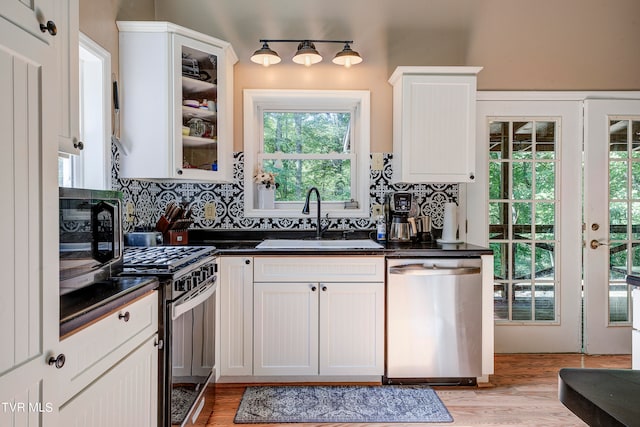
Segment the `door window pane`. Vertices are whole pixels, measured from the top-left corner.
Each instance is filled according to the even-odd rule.
[[[532,203],[512,203],[513,225],[513,230],[512,239],[524,239],[528,240],[532,238],[532,210],[531,212]]]
[[[615,159],[624,159],[628,158],[627,148],[628,120],[611,120],[610,123],[610,145],[609,143],[610,158]]]
[[[631,199],[640,199],[640,162],[635,161],[631,163]]]
[[[626,240],[628,236],[627,231],[628,218],[627,217],[627,202],[611,202],[609,207],[610,235],[610,240]]]
[[[555,226],[556,222],[555,217],[555,203],[536,203],[535,222],[535,238],[538,240],[555,240]]]
[[[492,160],[509,159],[509,154],[508,138],[509,134],[509,122],[496,122],[492,121],[489,123],[490,133],[490,139],[489,158]]]
[[[508,263],[508,247],[506,243],[490,243],[489,247],[492,249],[494,257],[494,276],[496,279],[505,280],[509,278],[508,276],[509,270],[507,269]]]
[[[534,293],[535,315],[535,320],[544,321],[551,321],[555,319],[555,306],[556,302],[555,293],[555,286],[552,284],[536,284]]]
[[[533,122],[513,122],[513,159],[532,159],[533,126]]]
[[[532,163],[528,162],[512,162],[513,176],[513,192],[512,199],[519,200],[527,200],[532,198]]]
[[[509,285],[506,283],[494,282],[494,319],[499,320],[509,320]]]
[[[532,274],[532,245],[527,243],[515,243],[512,245],[513,251],[514,279],[531,279]]]
[[[502,162],[490,162],[489,165],[490,184],[489,191],[489,199],[508,199],[508,190],[507,185],[508,181],[506,178],[509,176],[505,172],[505,167],[508,168],[508,163]]]
[[[627,169],[628,163],[625,161],[609,161],[609,195],[610,199],[628,199],[628,184]]]
[[[640,122],[623,117],[616,117],[609,120],[609,264],[609,322],[614,323],[624,323],[629,322],[630,291],[626,283],[626,277],[639,262],[635,259],[638,255],[636,247],[640,242],[640,162],[636,159],[640,159]]]
[[[609,319],[611,323],[625,323],[629,321],[629,304],[628,287],[627,283],[613,282],[609,284]]]
[[[549,280],[553,280],[555,277],[555,267],[554,244],[550,243],[537,243],[535,246],[535,276],[536,280],[540,279]]]
[[[632,150],[631,158],[640,158],[640,121],[633,120],[632,123],[632,132],[631,130],[632,143],[631,152]]]
[[[491,239],[509,239],[508,230],[508,219],[507,219],[509,204],[497,202],[489,202],[489,222],[490,220],[489,233]]]
[[[535,150],[537,159],[555,159],[555,147],[556,127],[556,123],[552,121],[538,121],[536,124],[536,141]]]
[[[632,220],[632,237],[633,241],[640,240],[640,202],[635,202],[631,204]]]
[[[535,164],[535,182],[536,186],[535,197],[538,200],[555,200],[555,164],[551,162],[540,162]]]
[[[512,320],[525,321],[532,320],[532,300],[531,283],[514,283],[513,286],[512,316]]]
[[[610,280],[625,280],[627,273],[627,244],[611,244],[610,251]]]
[[[540,120],[523,119],[517,120],[493,119],[490,123],[490,133],[488,137],[489,157],[489,244],[494,252],[494,300],[495,318],[500,321],[535,322],[557,322],[557,300],[555,290],[558,285],[555,270],[558,243],[556,185],[558,134],[558,121],[550,119]],[[504,135],[510,135],[510,144],[506,144]]]

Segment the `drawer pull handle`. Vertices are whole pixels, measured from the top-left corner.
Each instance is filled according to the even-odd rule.
[[[124,320],[124,322],[128,322],[130,319],[130,313],[128,311],[123,314],[119,314],[118,318],[122,320]]]
[[[61,353],[56,357],[51,356],[48,360],[48,364],[51,366],[55,366],[57,369],[61,369],[64,366],[66,359],[65,355]]]

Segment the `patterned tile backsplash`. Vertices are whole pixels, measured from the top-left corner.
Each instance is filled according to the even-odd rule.
[[[119,152],[113,147],[112,187],[123,193],[124,204],[132,203],[135,209],[134,222],[124,222],[125,231],[131,231],[138,226],[154,226],[170,201],[178,202],[183,201],[191,202],[193,210],[194,228],[227,229],[313,229],[315,225],[315,218],[249,218],[244,216],[244,152],[234,153],[233,180],[229,183],[202,183],[169,181],[155,182],[119,178]],[[370,170],[370,206],[383,203],[386,194],[397,191],[407,191],[413,194],[419,208],[419,215],[430,215],[433,228],[442,228],[444,208],[445,202],[458,202],[458,184],[392,184],[391,154],[385,152],[383,170]],[[375,227],[375,218],[368,217],[362,218],[330,218],[329,229],[371,229]],[[216,207],[216,220],[205,220],[204,209],[206,202],[214,202]]]

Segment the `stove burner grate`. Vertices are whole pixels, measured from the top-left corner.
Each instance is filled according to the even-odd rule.
[[[170,271],[178,269],[204,256],[211,255],[216,248],[211,246],[186,247],[179,247],[173,246],[171,247],[127,247],[124,249],[123,266],[126,268],[137,268],[154,269]]]

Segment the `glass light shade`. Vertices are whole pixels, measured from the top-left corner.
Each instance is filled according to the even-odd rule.
[[[304,41],[299,44],[297,53],[292,59],[295,63],[307,66],[320,62],[322,59],[322,57],[317,51],[314,44],[308,41]]]
[[[262,47],[258,50],[254,52],[250,59],[255,63],[260,64],[266,67],[281,62],[281,59],[277,53],[269,48],[268,44],[265,42]]]
[[[362,62],[362,59],[358,53],[358,52],[354,51],[350,48],[349,44],[345,44],[343,50],[336,54],[336,55],[332,61],[333,63],[338,65],[342,65],[348,68],[352,65],[358,64]]]

